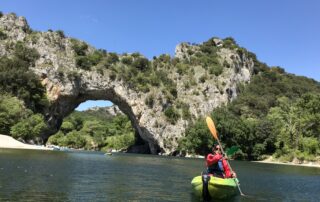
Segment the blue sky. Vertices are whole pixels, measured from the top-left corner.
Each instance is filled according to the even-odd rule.
[[[194,0],[83,0],[56,0],[52,1],[34,0],[0,0],[0,11],[5,13],[14,12],[20,16],[25,16],[32,29],[40,31],[55,30],[63,30],[67,36],[74,37],[85,41],[97,48],[105,49],[110,52],[122,53],[127,52],[139,52],[149,58],[165,53],[174,54],[175,46],[182,42],[200,43],[214,36],[222,38],[230,36],[234,38],[238,44],[255,53],[260,61],[264,62],[271,66],[282,66],[287,72],[309,77],[320,82],[320,1],[316,0],[268,0],[263,1],[251,0],[234,1]]]

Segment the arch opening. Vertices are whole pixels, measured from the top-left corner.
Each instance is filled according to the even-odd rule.
[[[130,106],[125,102],[118,98],[109,100],[103,99],[94,99],[90,98],[85,101],[83,97],[79,97],[75,103],[74,101],[71,108],[66,106],[60,112],[63,116],[58,117],[56,123],[57,131],[55,134],[48,138],[48,144],[52,144],[60,146],[63,146],[80,149],[108,151],[122,151],[130,153],[140,153],[149,154],[153,153],[148,141],[141,137],[142,130],[138,124],[137,120]],[[157,146],[156,153],[160,151],[159,146]]]

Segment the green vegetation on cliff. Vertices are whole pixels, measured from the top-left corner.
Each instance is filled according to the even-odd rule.
[[[46,132],[46,126],[43,115],[41,114],[48,104],[45,93],[46,92],[37,75],[32,72],[29,67],[34,65],[35,60],[38,59],[39,55],[35,49],[31,49],[25,46],[21,41],[12,46],[13,56],[9,57],[4,56],[0,57],[0,134],[10,134],[16,138],[20,138],[27,141],[30,140],[34,140],[40,143],[42,142],[41,136]]]
[[[215,109],[211,114],[215,121],[219,135],[226,148],[239,145],[240,149],[236,155],[237,158],[256,159],[262,159],[264,154],[272,155],[285,161],[291,161],[295,158],[301,161],[306,160],[315,160],[320,154],[320,84],[314,80],[285,73],[283,69],[277,67],[275,68],[265,69],[253,77],[251,83],[245,86],[241,86],[239,96],[232,102],[226,106]],[[201,128],[206,126],[203,118],[197,121],[187,130],[186,135],[180,142],[180,148],[192,153],[205,154],[209,152],[212,145],[212,138],[208,129]]]

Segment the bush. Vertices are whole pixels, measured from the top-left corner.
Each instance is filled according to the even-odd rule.
[[[25,140],[30,140],[40,136],[44,134],[44,133],[47,129],[47,127],[44,121],[44,117],[40,114],[35,114],[25,119],[24,119],[20,121],[13,126],[11,128],[11,133],[14,138],[22,138]]]
[[[18,98],[8,95],[0,95],[0,134],[10,134],[10,128],[15,124],[21,120],[26,118],[33,113],[30,110],[26,109],[22,101],[18,100]]]
[[[205,74],[203,75],[199,78],[199,80],[202,84],[203,83],[208,79],[207,75]]]
[[[107,58],[107,63],[110,64],[114,64],[118,62],[119,62],[119,58],[117,54],[115,53],[108,53]]]
[[[75,128],[73,124],[71,123],[73,122],[65,121],[64,121],[61,126],[60,129],[63,133],[64,134],[66,134],[72,131],[73,130],[75,130]]]
[[[145,104],[150,108],[152,108],[154,104],[154,96],[152,95],[148,95],[150,96],[147,96],[145,100]]]
[[[180,115],[176,109],[173,107],[171,106],[167,108],[164,113],[167,118],[167,119],[171,124],[175,124],[180,117]]]
[[[265,153],[265,145],[260,143],[256,144],[255,143],[252,153],[252,155],[255,160],[262,160],[260,159],[261,155]]]
[[[75,39],[71,39],[70,42],[71,40],[73,50],[74,50],[77,56],[85,56],[86,54],[86,50],[88,49],[88,45],[86,43],[82,42],[79,41]]]
[[[4,32],[0,30],[0,40],[4,40],[8,37],[7,36]]]
[[[178,94],[176,87],[177,86],[171,86],[170,88],[169,86],[169,91],[171,95],[175,98],[177,98]]]
[[[215,74],[213,75],[218,76],[222,74],[223,72],[223,67],[219,65],[213,65],[209,67],[209,74]]]
[[[103,57],[103,53],[99,51],[95,51],[91,54],[90,54],[87,56],[89,61],[90,61],[90,62],[92,66],[96,65],[101,61]]]
[[[186,120],[190,120],[192,117],[189,109],[189,105],[188,104],[184,104],[182,107],[182,118]]]
[[[303,137],[302,144],[303,147],[303,151],[309,154],[317,155],[320,154],[320,144],[317,138],[311,137]]]
[[[14,56],[26,62],[28,62],[29,65],[34,65],[35,60],[37,60],[40,56],[36,49],[26,47],[22,42],[17,42],[15,46]]]
[[[79,56],[77,57],[76,58],[76,65],[80,68],[86,70],[90,70],[92,65],[88,57],[84,56]]]
[[[122,57],[121,61],[122,63],[127,65],[131,65],[133,61],[132,57],[128,56],[124,56],[126,57]]]
[[[60,131],[54,135],[50,136],[46,144],[48,145],[52,144],[53,145],[62,145],[61,142],[62,144],[62,139],[63,139],[65,135],[61,132]]]
[[[223,39],[223,47],[225,48],[232,49],[236,49],[238,46],[235,40],[231,37],[226,37],[228,38]]]
[[[180,75],[186,74],[188,71],[190,67],[186,64],[180,63],[179,62],[176,66],[177,70],[177,73]]]
[[[129,133],[127,134],[123,134],[123,135],[107,137],[107,138],[105,142],[106,146],[102,149],[105,151],[107,151],[109,149],[117,149],[115,150],[125,149],[134,144],[135,138],[134,134],[133,133]]]
[[[171,59],[170,55],[166,54],[161,54],[158,58],[158,60],[164,63],[170,63]]]
[[[35,112],[41,112],[47,106],[48,102],[46,98],[45,89],[41,83],[37,75],[28,69],[29,63],[34,62],[29,59],[32,58],[32,53],[28,56],[22,57],[28,61],[28,62],[16,57],[9,59],[5,57],[0,58],[0,93],[7,93],[16,96],[24,101],[27,107]],[[20,52],[15,55],[20,56]]]
[[[185,135],[185,137],[179,140],[179,149],[181,150],[185,150],[189,153],[196,154],[207,155],[210,151],[211,153],[211,148],[214,142],[214,140],[211,135],[209,130],[204,120],[197,120],[194,124],[187,128]]]
[[[83,148],[86,144],[86,140],[84,136],[80,133],[76,131],[72,131],[68,133],[65,137],[65,142],[63,143],[67,144],[63,146],[67,146],[73,148],[77,148],[75,149]]]
[[[139,57],[140,58],[136,58],[132,64],[132,66],[142,71],[145,71],[149,69],[150,68],[150,64],[149,60],[145,58]]]
[[[58,35],[62,38],[65,38],[65,35],[63,31],[62,30],[58,30],[56,31]]]
[[[205,53],[206,54],[215,54],[217,52],[217,48],[214,43],[213,40],[214,39],[212,39],[208,40],[209,41],[203,43],[200,47],[201,52]]]

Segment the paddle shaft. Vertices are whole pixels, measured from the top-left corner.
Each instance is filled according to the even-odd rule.
[[[220,147],[222,154],[226,156],[225,152],[224,151],[220,141],[218,137],[216,135],[216,139],[218,143],[220,146]],[[241,190],[240,187],[239,182],[235,179],[236,184],[241,195],[244,196],[244,195]],[[226,160],[227,162],[227,164],[230,169],[231,173],[233,173],[233,172],[232,168],[228,160]]]

